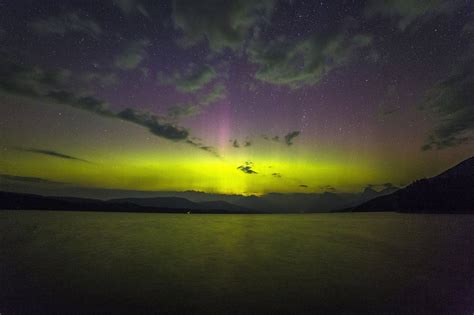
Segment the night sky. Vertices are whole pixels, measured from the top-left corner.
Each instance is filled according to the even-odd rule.
[[[474,1],[406,0],[341,1],[203,0],[147,1],[143,0],[77,1],[0,0],[0,182],[27,185],[64,186],[156,191],[176,191],[193,190],[216,193],[259,194],[270,192],[358,192],[368,185],[405,185],[418,178],[431,176],[474,154]]]

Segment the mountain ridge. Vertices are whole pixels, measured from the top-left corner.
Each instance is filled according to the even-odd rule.
[[[370,212],[393,211],[412,213],[474,213],[474,156],[463,161],[434,177],[421,179],[415,181],[406,187],[399,190],[391,194],[375,198],[355,207],[341,210],[344,212]]]

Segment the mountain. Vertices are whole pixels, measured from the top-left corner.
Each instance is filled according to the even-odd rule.
[[[474,157],[471,157],[435,177],[418,180],[406,187],[386,196],[378,197],[360,205],[346,210],[356,212],[398,211],[401,212],[426,213],[474,213]]]
[[[372,199],[378,196],[377,191],[370,187],[366,187],[361,195],[361,199],[365,200],[364,201]]]
[[[176,208],[193,210],[199,208],[197,204],[184,198],[178,197],[157,197],[155,198],[130,198],[112,199],[107,201],[107,203],[116,203],[121,204],[126,203],[130,203],[145,207],[168,208]]]
[[[191,210],[194,213],[262,213],[260,212],[231,205],[223,202],[219,203],[213,202],[209,203],[205,203],[201,205],[182,198],[145,198],[115,200],[105,201],[93,199],[70,197],[56,197],[0,191],[0,209],[17,210],[51,210],[74,211],[93,211],[116,212],[139,212],[162,213],[186,213]],[[166,199],[158,201],[156,199]]]
[[[120,204],[125,203],[129,203],[146,207],[177,209],[184,209],[203,212],[208,211],[219,211],[238,213],[256,212],[252,209],[239,206],[223,201],[212,201],[194,202],[185,198],[177,197],[157,197],[155,198],[125,198],[108,200],[107,203],[116,203]]]

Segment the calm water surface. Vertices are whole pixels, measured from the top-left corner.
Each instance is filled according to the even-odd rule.
[[[418,215],[387,213],[359,214],[249,215],[196,215],[23,211],[0,211],[0,314],[35,313],[168,313],[346,313],[425,313],[472,314],[474,310],[474,215]]]

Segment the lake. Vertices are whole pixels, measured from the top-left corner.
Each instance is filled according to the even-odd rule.
[[[474,215],[427,215],[387,213],[272,215],[217,215],[28,211],[0,211],[0,314],[37,313],[98,313],[102,312],[125,313],[268,313],[334,313],[338,314],[425,313],[473,314],[474,310]]]

